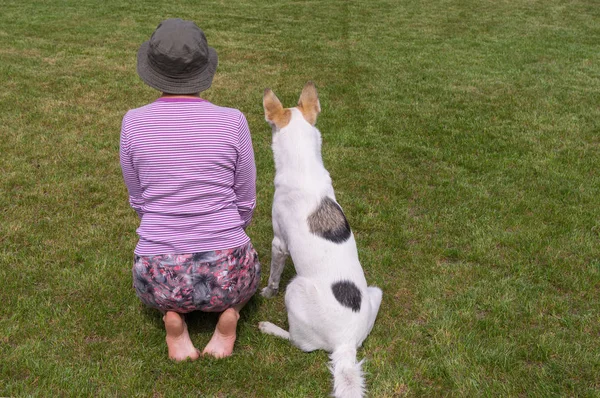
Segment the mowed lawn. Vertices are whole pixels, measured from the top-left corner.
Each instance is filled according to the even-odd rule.
[[[155,100],[157,93],[143,84],[135,72],[137,50],[163,18],[179,17],[196,21],[220,55],[220,63],[213,85],[203,96],[217,104],[242,109],[250,123],[258,171],[258,206],[249,233],[261,257],[264,287],[269,273],[274,168],[270,146],[271,132],[262,114],[262,89],[271,86],[287,107],[295,105],[304,82],[315,81],[323,109],[317,124],[323,134],[323,157],[356,238],[368,282],[384,289],[383,303],[375,327],[361,350],[370,397],[600,396],[600,7],[596,0],[291,1],[179,1],[3,0],[0,13],[0,396],[239,397],[327,397],[332,388],[326,352],[303,353],[288,343],[260,333],[256,323],[265,319],[287,327],[283,295],[267,300],[257,295],[243,311],[234,355],[230,359],[175,363],[168,360],[160,314],[142,307],[131,286],[131,265],[138,219],[128,205],[118,159],[120,121],[127,110]],[[188,321],[193,341],[200,349],[209,341],[216,316],[197,314]],[[283,285],[295,274],[291,265],[284,274]]]

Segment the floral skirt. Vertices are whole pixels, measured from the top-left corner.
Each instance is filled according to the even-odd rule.
[[[219,312],[248,300],[255,294],[260,280],[260,266],[257,253],[250,242],[246,245],[233,249],[177,255],[159,255],[141,256],[135,255],[133,269],[133,285],[139,298],[146,305],[163,311],[172,311],[183,313],[194,311]]]

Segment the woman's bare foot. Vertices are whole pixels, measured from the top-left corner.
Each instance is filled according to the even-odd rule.
[[[163,318],[166,330],[166,340],[168,348],[169,359],[170,358],[176,361],[183,361],[187,359],[196,360],[199,356],[199,351],[194,346],[189,336],[187,326],[182,315],[172,311],[168,311]]]
[[[204,355],[210,355],[219,358],[229,357],[232,354],[234,345],[236,338],[236,333],[237,323],[240,316],[238,310],[234,308],[229,308],[222,313],[219,318],[214,334],[202,353]]]

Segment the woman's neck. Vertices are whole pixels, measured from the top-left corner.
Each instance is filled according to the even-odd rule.
[[[200,97],[199,93],[191,94],[174,94],[162,93],[161,98],[200,98]]]

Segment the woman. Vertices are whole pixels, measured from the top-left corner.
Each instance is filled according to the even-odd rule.
[[[208,45],[203,31],[191,21],[171,19],[161,22],[149,40],[142,45],[138,53],[137,71],[142,80],[163,94],[156,101],[128,112],[123,119],[120,143],[120,161],[131,204],[140,217],[139,240],[134,252],[133,280],[136,292],[142,302],[163,312],[169,357],[175,360],[197,359],[200,353],[191,342],[183,314],[192,311],[221,312],[214,334],[202,353],[221,358],[231,355],[236,337],[236,329],[240,310],[256,291],[260,277],[260,266],[257,254],[244,230],[251,220],[256,201],[255,183],[256,175],[253,150],[247,121],[239,110],[219,107],[201,98],[200,93],[210,87],[218,63],[216,51]]]

